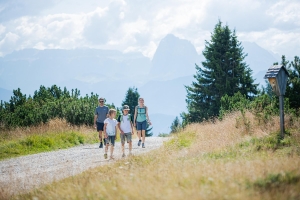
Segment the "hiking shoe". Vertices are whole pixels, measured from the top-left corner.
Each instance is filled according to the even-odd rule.
[[[107,153],[105,153],[104,156],[105,159],[107,159]]]
[[[141,144],[141,140],[139,140],[138,145],[139,147]]]
[[[103,143],[101,142],[99,146],[99,148],[103,148]]]
[[[124,152],[122,155],[123,158],[126,156]]]
[[[145,144],[143,142],[142,144],[142,148],[145,148]]]

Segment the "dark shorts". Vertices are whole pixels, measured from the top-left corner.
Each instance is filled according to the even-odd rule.
[[[104,125],[104,123],[98,122],[96,122],[97,126],[97,131],[100,132],[98,131],[103,131]]]
[[[146,130],[146,125],[147,121],[146,120],[142,122],[138,122],[136,123],[137,125],[137,129],[138,131],[142,130]]]
[[[121,142],[123,144],[125,144],[125,138],[127,142],[128,143],[132,141],[132,134],[130,133],[123,133],[125,134],[120,134]]]
[[[111,144],[113,147],[115,144],[115,140],[116,136],[107,136],[109,137],[105,138],[105,143],[107,144]]]

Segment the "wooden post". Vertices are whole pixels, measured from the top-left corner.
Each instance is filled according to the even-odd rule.
[[[284,100],[283,95],[280,95],[279,97],[279,101],[280,117],[280,128],[281,132],[280,136],[281,134],[281,139],[285,138],[284,137],[285,132],[284,127]]]

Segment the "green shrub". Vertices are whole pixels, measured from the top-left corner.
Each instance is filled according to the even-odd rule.
[[[267,177],[256,180],[253,184],[254,187],[260,189],[267,190],[284,186],[298,183],[300,180],[300,175],[290,172],[287,172],[283,174],[280,173],[276,174],[271,174],[267,175]]]

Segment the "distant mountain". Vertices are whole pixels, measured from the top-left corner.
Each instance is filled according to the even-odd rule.
[[[172,123],[176,116],[164,114],[152,114],[149,116],[152,123],[153,123],[153,127],[152,132],[153,130],[153,136],[157,136],[161,133],[170,133],[170,127]]]
[[[7,90],[2,88],[0,88],[0,100],[8,102],[13,94],[12,91]]]
[[[171,80],[165,81],[150,81],[146,84],[138,89],[138,90],[141,95],[145,100],[145,104],[149,106],[149,113],[156,113],[167,114],[175,116],[180,114],[181,112],[186,110],[186,105],[185,101],[186,95],[186,91],[184,85],[190,85],[194,79],[192,76],[185,76],[187,77],[182,77]]]
[[[255,43],[253,42],[249,42],[245,41],[241,43],[244,48],[244,52],[248,54],[248,55],[245,59],[246,62],[250,67],[253,71],[253,74],[257,74],[258,72],[266,70],[275,62],[281,61],[279,60],[281,59],[275,56],[275,55],[271,53],[267,50],[261,47]]]
[[[253,76],[255,80],[255,83],[259,83],[260,85],[259,84],[259,88],[260,90],[263,85],[265,88],[266,84],[265,82],[266,80],[265,78],[264,80],[265,73],[266,75],[267,70],[264,70],[259,72]]]
[[[37,89],[41,85],[49,86],[73,79],[91,84],[103,81],[128,80],[132,80],[138,84],[139,82],[143,83],[148,80],[147,75],[149,73],[151,66],[151,60],[140,53],[129,53],[125,54],[118,51],[109,50],[87,49],[64,50],[60,49],[39,50],[33,49],[25,49],[23,50],[14,52],[4,57],[0,58],[0,83],[1,81],[12,87],[7,89],[15,89],[19,87],[27,93]]]
[[[169,80],[180,77],[195,74],[195,63],[199,64],[201,60],[202,56],[199,56],[195,48],[192,43],[187,40],[181,39],[170,34],[161,40],[155,53],[152,62],[152,66],[150,74],[154,79],[159,80]]]

